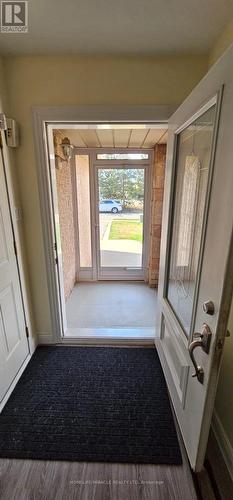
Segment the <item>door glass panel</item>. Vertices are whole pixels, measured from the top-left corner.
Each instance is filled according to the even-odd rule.
[[[118,268],[142,268],[143,232],[144,194],[144,168],[137,169],[135,168],[98,168],[98,175],[99,201],[99,226],[100,248],[100,263],[101,267]]]
[[[177,149],[176,172],[172,228],[167,293],[167,297],[186,334],[189,334],[194,303],[194,296],[198,273],[198,267],[206,202],[208,197],[208,181],[210,169],[210,163],[216,106],[214,105],[179,134],[177,138]]]
[[[77,193],[78,222],[79,244],[79,250],[80,268],[88,268],[92,267],[91,235],[91,226],[90,203],[90,190],[89,167],[89,155],[76,155],[75,159],[76,163],[76,171]]]

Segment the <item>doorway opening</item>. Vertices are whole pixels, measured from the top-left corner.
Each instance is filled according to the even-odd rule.
[[[191,94],[179,108],[169,121],[169,146],[166,179],[166,195],[164,200],[162,242],[160,273],[157,339],[156,345],[168,388],[185,444],[191,466],[196,471],[201,471],[214,400],[222,348],[225,340],[232,282],[232,262],[230,250],[232,241],[232,213],[229,208],[232,197],[232,171],[229,160],[230,156],[227,132],[231,123],[228,110],[232,101],[232,73],[228,71],[231,52],[226,54],[221,60]],[[45,225],[44,231],[45,249],[49,251],[46,261],[48,271],[52,270],[52,279],[48,276],[50,296],[56,299],[55,278],[61,279],[58,270],[60,261],[54,266],[52,225],[50,222],[48,188],[49,184],[44,179],[48,171],[42,144],[43,133],[51,123],[46,121],[46,116],[51,118],[50,110],[40,110],[35,113],[35,130],[39,130],[38,161],[42,212]],[[186,282],[186,265],[190,266],[189,282],[195,280],[191,317],[192,329],[187,333],[188,321],[180,322],[182,311],[180,297],[170,294],[169,304],[169,284],[175,279],[179,281],[180,275]],[[205,194],[201,203],[193,204],[191,214],[189,208],[184,217],[182,211],[188,204],[187,193],[191,204],[199,193]],[[194,239],[195,252],[198,246],[197,258],[196,277],[193,272],[191,245]],[[66,152],[66,164],[72,156],[70,141],[63,140],[62,151]],[[82,116],[103,116],[104,112],[100,106],[99,111],[84,108]],[[57,303],[54,299],[51,309],[52,326],[57,327],[54,319],[58,318],[56,311]],[[59,235],[60,224],[54,210],[54,223]],[[56,235],[55,258],[57,260],[60,250],[58,246],[59,239]],[[203,188],[206,181],[206,167],[209,171],[207,191]],[[58,115],[62,117],[61,111],[53,110],[54,123]],[[73,108],[70,112],[71,117],[80,116]],[[205,113],[214,107],[215,111],[211,117]],[[200,173],[199,178],[204,184],[197,182],[196,170]],[[224,203],[221,203],[220,192],[224,192]],[[186,298],[185,290],[191,290],[186,286],[181,299]],[[50,171],[53,178],[56,165]],[[188,231],[181,230],[182,226],[188,226]],[[54,331],[57,337],[59,326]],[[181,173],[181,182],[177,181]],[[147,278],[150,284],[150,272]],[[202,238],[195,238],[198,233]],[[69,343],[71,338],[65,337]],[[68,114],[65,109],[63,116]],[[177,221],[176,208],[179,216]],[[182,251],[183,256],[177,255]]]
[[[129,124],[105,125],[57,124],[48,126],[49,164],[56,247],[55,248],[60,298],[60,304],[64,338],[113,337],[153,339],[155,335],[156,315],[156,289],[158,282],[159,258],[167,132],[167,124]]]
[[[98,276],[100,277],[108,267],[113,278],[117,278],[120,270],[124,269],[126,278],[131,276],[132,270],[142,271],[145,252],[144,222],[145,192],[145,167],[134,165],[124,168],[119,167],[115,164],[111,167],[99,167],[97,171],[97,196],[98,224],[99,228],[98,237],[99,254],[98,263]]]

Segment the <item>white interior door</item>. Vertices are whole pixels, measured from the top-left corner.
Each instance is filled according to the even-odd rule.
[[[214,67],[200,83],[170,119],[167,157],[161,250],[158,317],[158,327],[161,339],[156,343],[178,421],[192,468],[197,471],[202,467],[213,409],[218,374],[226,330],[232,290],[232,254],[231,250],[233,219],[233,142],[231,137],[233,128],[233,48]]]
[[[161,337],[157,344],[159,354],[178,421],[192,468],[197,471],[201,469],[205,453],[215,396],[218,374],[227,325],[227,318],[231,301],[233,273],[232,264],[233,190],[233,143],[232,139],[233,121],[233,49],[231,49],[210,71],[170,119],[166,173],[160,272],[158,326]]]
[[[8,200],[5,178],[2,152],[1,148],[0,157],[0,401],[2,400],[12,382],[27,356],[29,352],[28,341],[26,335],[24,318],[20,287],[14,244]]]

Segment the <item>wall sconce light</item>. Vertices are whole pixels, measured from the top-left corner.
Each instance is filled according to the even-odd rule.
[[[72,155],[73,146],[70,144],[70,140],[66,137],[62,140],[61,145],[62,149],[65,160],[68,161],[71,159]]]

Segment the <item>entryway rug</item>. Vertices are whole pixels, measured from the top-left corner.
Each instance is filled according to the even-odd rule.
[[[0,457],[32,459],[104,462],[170,464],[181,464],[182,460],[164,378],[156,348],[74,347],[38,347],[0,416]]]

